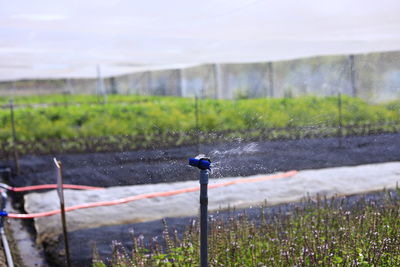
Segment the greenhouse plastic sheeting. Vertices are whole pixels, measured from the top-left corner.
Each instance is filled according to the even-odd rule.
[[[367,1],[363,0],[299,1],[294,0],[274,1],[241,0],[169,1],[111,1],[107,0],[73,1],[29,1],[15,0],[2,4],[0,11],[0,80],[8,80],[21,78],[96,77],[96,65],[100,64],[103,76],[108,76],[138,71],[186,67],[206,63],[259,62],[322,55],[359,53],[395,50],[400,50],[400,1],[395,0]]]

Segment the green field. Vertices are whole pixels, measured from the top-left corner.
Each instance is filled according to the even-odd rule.
[[[378,200],[373,198],[363,197],[350,201],[345,198],[311,201],[296,206],[288,213],[282,211],[271,215],[260,209],[259,219],[248,219],[245,213],[240,216],[232,216],[227,219],[211,219],[209,234],[209,260],[210,266],[388,266],[400,266],[400,213],[400,190],[381,193]],[[163,240],[155,240],[146,245],[139,236],[133,236],[133,249],[128,251],[123,244],[117,242],[113,243],[113,254],[108,262],[113,266],[199,266],[199,225],[189,226],[181,239],[176,232],[171,235],[166,226]],[[98,254],[94,253],[93,266],[98,267],[106,266]]]
[[[220,138],[237,137],[254,137],[261,136],[270,129],[269,137],[300,138],[306,135],[306,130],[314,131],[327,136],[336,135],[338,122],[338,101],[336,97],[310,97],[275,99],[214,100],[208,99],[199,100],[198,109],[199,118],[196,125],[195,101],[191,98],[131,96],[111,95],[107,97],[107,102],[100,104],[96,96],[68,95],[68,103],[63,95],[14,98],[16,104],[61,103],[61,105],[37,106],[33,107],[21,106],[14,109],[17,140],[21,143],[18,148],[22,154],[32,144],[42,142],[42,152],[46,152],[46,140],[53,144],[59,140],[63,143],[55,150],[67,150],[72,147],[78,149],[86,146],[80,140],[100,140],[104,143],[115,143],[128,148],[135,148],[136,143],[148,145],[163,143],[177,145],[193,141],[193,137],[186,134],[201,131],[204,139],[209,133],[219,133]],[[378,131],[397,131],[396,125],[400,124],[400,101],[378,105],[368,104],[362,100],[343,96],[343,117],[344,135],[347,127],[371,127]],[[0,112],[0,141],[6,151],[12,142],[11,133],[10,110],[4,107]],[[291,132],[285,128],[295,128]],[[3,104],[9,103],[3,98]],[[304,127],[304,133],[299,128]]]

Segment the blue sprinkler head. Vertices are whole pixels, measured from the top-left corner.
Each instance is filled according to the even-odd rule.
[[[189,161],[189,165],[194,166],[192,167],[197,167],[202,170],[210,169],[211,161],[209,158],[190,158]]]

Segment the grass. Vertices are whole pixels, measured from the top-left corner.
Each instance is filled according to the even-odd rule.
[[[196,125],[194,99],[173,97],[109,96],[107,104],[92,104],[97,96],[83,96],[71,96],[82,104],[39,107],[20,107],[15,109],[15,124],[18,143],[17,148],[21,154],[32,153],[31,146],[36,146],[43,153],[88,150],[88,146],[95,151],[135,149],[139,145],[147,147],[156,144],[178,145],[194,142],[193,133],[201,132],[204,137],[216,132],[224,138],[231,137],[247,137],[258,138],[268,134],[267,139],[276,138],[302,138],[310,131],[326,136],[331,136],[337,133],[338,118],[337,97],[308,97],[276,99],[214,100],[208,99],[201,100],[199,106],[199,119]],[[400,101],[384,105],[371,105],[359,99],[343,96],[343,115],[344,135],[348,134],[346,129],[355,125],[359,127],[373,126],[374,131],[397,131],[397,127],[400,123]],[[11,123],[9,110],[3,108],[0,112],[0,140],[4,151],[12,151]],[[62,101],[63,95],[41,96],[44,103]],[[15,99],[25,104],[30,98]],[[38,103],[37,97],[32,97],[32,103]],[[103,147],[98,143],[105,143]],[[63,143],[57,146],[58,141]],[[111,143],[115,146],[106,146]],[[92,142],[96,144],[85,144]]]
[[[267,208],[262,208],[257,218],[250,219],[245,213],[238,216],[216,218],[210,219],[209,247],[209,260],[210,266],[400,266],[400,190],[379,193],[379,198],[357,197],[355,201],[351,198],[341,198],[309,200],[305,203],[297,204],[289,209],[269,213]],[[154,239],[149,243],[145,244],[142,237],[133,237],[133,248],[129,251],[120,243],[114,241],[112,257],[108,265],[117,266],[199,266],[199,243],[198,224],[194,223],[186,230],[181,238],[175,230],[171,235],[165,223],[164,237],[162,242]],[[95,251],[93,261],[93,267],[99,267],[106,266]]]

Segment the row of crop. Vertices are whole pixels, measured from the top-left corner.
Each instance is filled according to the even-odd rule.
[[[139,149],[158,148],[187,145],[194,145],[198,142],[202,144],[208,144],[241,140],[251,141],[293,139],[324,137],[330,137],[339,135],[337,127],[290,127],[286,128],[251,129],[238,131],[232,130],[228,130],[216,132],[179,132],[160,134],[138,135],[125,135],[94,137],[82,137],[66,139],[48,139],[38,140],[34,142],[30,141],[17,141],[16,147],[19,154],[52,154],[62,152],[68,153],[91,152],[124,151]],[[353,125],[341,128],[341,132],[343,136],[365,135],[385,133],[393,133],[400,132],[400,124],[394,123],[378,124]],[[14,146],[12,142],[0,142],[0,158],[12,158]]]
[[[15,109],[15,123],[19,140],[37,140],[51,138],[70,138],[83,136],[96,137],[111,135],[135,135],[187,131],[199,129],[205,132],[227,130],[242,130],[256,128],[266,128],[312,126],[321,127],[336,126],[338,122],[337,98],[321,98],[310,97],[294,99],[256,99],[235,101],[223,100],[204,100],[199,103],[199,122],[196,126],[194,104],[192,99],[172,98],[129,105],[114,104],[100,105],[89,105],[65,107],[52,107],[32,109]],[[343,100],[343,125],[354,125],[371,124],[400,121],[399,111],[382,105],[369,105],[360,100],[346,97]],[[8,110],[1,110],[0,115],[0,140],[10,137],[10,118]]]
[[[320,132],[319,136],[332,136],[339,124],[337,98],[333,97],[322,98],[310,97],[291,99],[255,99],[231,101],[227,100],[201,100],[196,106],[193,99],[167,97],[131,104],[84,105],[78,106],[35,108],[21,108],[13,110],[18,143],[25,144],[43,142],[47,140],[54,142],[59,140],[66,144],[71,145],[79,143],[75,140],[90,140],[123,138],[122,143],[131,143],[132,148],[141,144],[149,146],[153,143],[173,144],[177,145],[189,142],[193,139],[190,134],[200,132],[205,135],[212,133],[218,133],[224,137],[232,136],[249,137],[261,137],[269,132],[267,139],[273,139],[274,132],[281,132],[275,136],[289,138],[300,138],[313,131]],[[400,124],[400,116],[397,102],[389,105],[370,105],[358,99],[343,96],[342,103],[342,126],[347,127],[356,127],[361,128],[354,133],[359,134],[368,132],[361,127],[373,127],[375,131],[397,131],[395,126]],[[4,144],[12,144],[10,110],[0,110],[0,142]],[[200,114],[196,121],[196,113]],[[22,144],[19,150],[24,150]]]

